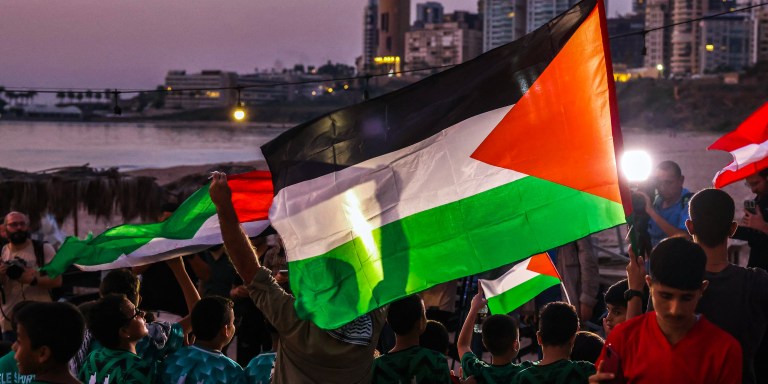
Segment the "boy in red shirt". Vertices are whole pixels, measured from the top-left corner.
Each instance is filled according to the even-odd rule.
[[[717,327],[694,311],[708,283],[703,280],[706,262],[706,255],[700,246],[684,238],[671,238],[663,241],[652,251],[650,259],[650,276],[646,276],[655,312],[649,312],[618,325],[610,334],[598,362],[598,373],[590,377],[590,383],[606,382],[617,377],[621,383],[730,383],[737,384],[742,382],[742,351],[740,345],[731,335]]]

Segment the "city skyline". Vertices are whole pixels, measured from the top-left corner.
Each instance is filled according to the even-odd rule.
[[[149,89],[162,83],[168,70],[185,70],[191,73],[211,68],[250,74],[255,68],[266,69],[281,63],[287,69],[298,63],[320,65],[329,60],[353,65],[356,57],[362,54],[363,9],[366,2],[362,0],[335,0],[328,2],[289,0],[230,0],[219,2],[204,0],[138,0],[127,2],[112,0],[69,0],[65,2],[53,2],[45,0],[10,0],[0,14],[0,52],[4,53],[0,66],[0,85],[7,87],[27,87],[41,89],[94,88]],[[477,0],[442,0],[446,13],[458,10],[477,12]],[[629,0],[611,0],[608,11],[612,14],[629,11]],[[411,1],[412,17],[419,1]]]

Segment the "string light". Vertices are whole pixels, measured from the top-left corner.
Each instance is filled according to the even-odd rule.
[[[233,118],[237,121],[242,121],[245,119],[246,115],[244,107],[242,102],[241,101],[241,93],[242,87],[238,87],[237,90],[237,103],[235,108],[233,112]]]
[[[212,91],[219,91],[238,90],[238,99],[239,101],[241,89],[260,88],[266,88],[307,84],[338,81],[345,81],[364,80],[364,101],[369,98],[367,86],[369,78],[376,77],[390,76],[427,71],[434,71],[453,67],[458,64],[451,64],[447,65],[430,67],[377,74],[368,74],[357,76],[338,78],[310,80],[291,82],[287,82],[226,87],[194,88],[174,89],[173,92],[195,91],[199,92]],[[638,35],[643,35],[644,44],[642,52],[644,56],[647,52],[645,44],[645,37],[647,33],[674,27],[680,25],[692,23],[733,13],[736,13],[768,5],[768,2],[765,2],[723,12],[648,29],[635,31],[617,35],[609,36],[610,40],[628,37]],[[5,92],[34,92],[42,94],[55,94],[63,91],[58,88],[5,87]],[[137,94],[142,92],[147,93],[153,93],[170,94],[169,89],[163,88],[161,89],[116,89],[112,92],[117,94],[122,93]],[[72,88],[69,91],[87,90],[84,88]],[[116,102],[115,107],[115,111],[120,110]]]

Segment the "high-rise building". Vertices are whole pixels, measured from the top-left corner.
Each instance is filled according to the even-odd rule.
[[[445,18],[443,23],[429,23],[418,29],[414,29],[406,33],[407,46],[405,60],[407,69],[420,69],[459,64],[478,56],[482,51],[482,34],[478,15],[465,12],[457,12]],[[423,75],[431,74],[424,71]]]
[[[227,72],[219,70],[205,70],[198,74],[188,74],[183,70],[172,70],[167,73],[165,80],[165,86],[168,93],[165,99],[165,108],[188,109],[193,109],[223,107],[234,106],[237,100],[237,93],[234,88],[237,80],[237,74],[233,72]],[[201,91],[198,89],[214,89],[216,88],[232,88],[230,89]]]
[[[558,15],[568,10],[571,5],[577,1],[571,0],[528,0],[527,7],[527,11],[526,32],[528,33],[540,27]]]
[[[752,40],[754,45],[752,61],[759,63],[768,63],[768,9],[758,9],[754,14],[755,23],[753,31],[753,36]]]
[[[521,37],[526,33],[527,5],[527,0],[484,0],[481,5],[480,11],[482,15],[483,25],[483,51],[487,51],[515,40]]]
[[[377,56],[391,58],[399,64],[403,59],[405,55],[405,33],[409,30],[410,24],[410,0],[379,0],[378,7],[378,22],[379,32]]]
[[[704,73],[705,69],[702,63],[702,54],[706,45],[703,34],[702,27],[705,23],[683,23],[689,20],[726,11],[735,8],[736,0],[674,0],[672,10],[672,23],[682,23],[672,28],[671,44],[670,75],[687,75]],[[710,24],[716,30],[722,30],[724,24]],[[711,36],[722,36],[721,32],[712,32]]]
[[[378,19],[378,0],[369,0],[364,10],[363,31],[363,48],[362,63],[360,70],[363,72],[367,72],[371,70],[377,53],[378,45],[378,27],[377,23]]]
[[[700,67],[698,73],[712,73],[728,71],[741,71],[750,65],[750,37],[752,30],[752,19],[748,13],[732,13],[715,18],[703,20],[700,25],[703,45],[699,47]]]
[[[643,35],[628,35],[620,38],[614,38],[610,40],[611,60],[614,65],[622,64],[629,68],[638,68],[643,66],[643,58],[642,54],[643,42]],[[642,30],[644,29],[644,16],[636,14],[631,14],[614,18],[607,19],[608,36],[619,36]]]
[[[432,23],[434,24],[443,22],[444,9],[442,4],[437,2],[430,1],[425,3],[416,3],[416,22],[423,24]]]
[[[670,67],[672,28],[663,28],[647,33],[644,38],[645,40],[646,53],[644,59],[644,67],[656,67],[662,70]],[[672,15],[670,2],[674,0],[647,0],[645,11],[645,30],[654,29],[671,24],[671,17]]]

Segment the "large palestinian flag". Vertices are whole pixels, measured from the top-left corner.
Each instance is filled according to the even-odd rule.
[[[75,264],[83,270],[102,270],[143,265],[201,251],[214,245],[223,243],[216,209],[205,186],[197,191],[185,201],[181,205],[166,221],[148,224],[127,224],[111,228],[99,235],[82,240],[75,237],[68,237],[51,262],[42,269],[52,276],[57,276],[65,271],[71,265]],[[262,232],[269,224],[267,216],[273,197],[273,190],[269,171],[254,171],[228,177],[228,183],[232,191],[232,200],[242,226],[249,236],[255,236]]]
[[[608,51],[603,1],[585,0],[524,38],[486,53],[480,57],[395,92],[323,116],[291,129],[261,148],[272,172],[276,195],[269,215],[272,224],[282,237],[286,247],[298,314],[324,328],[335,328],[375,308],[437,284],[511,263],[626,221],[619,189],[615,154],[621,142]]]

